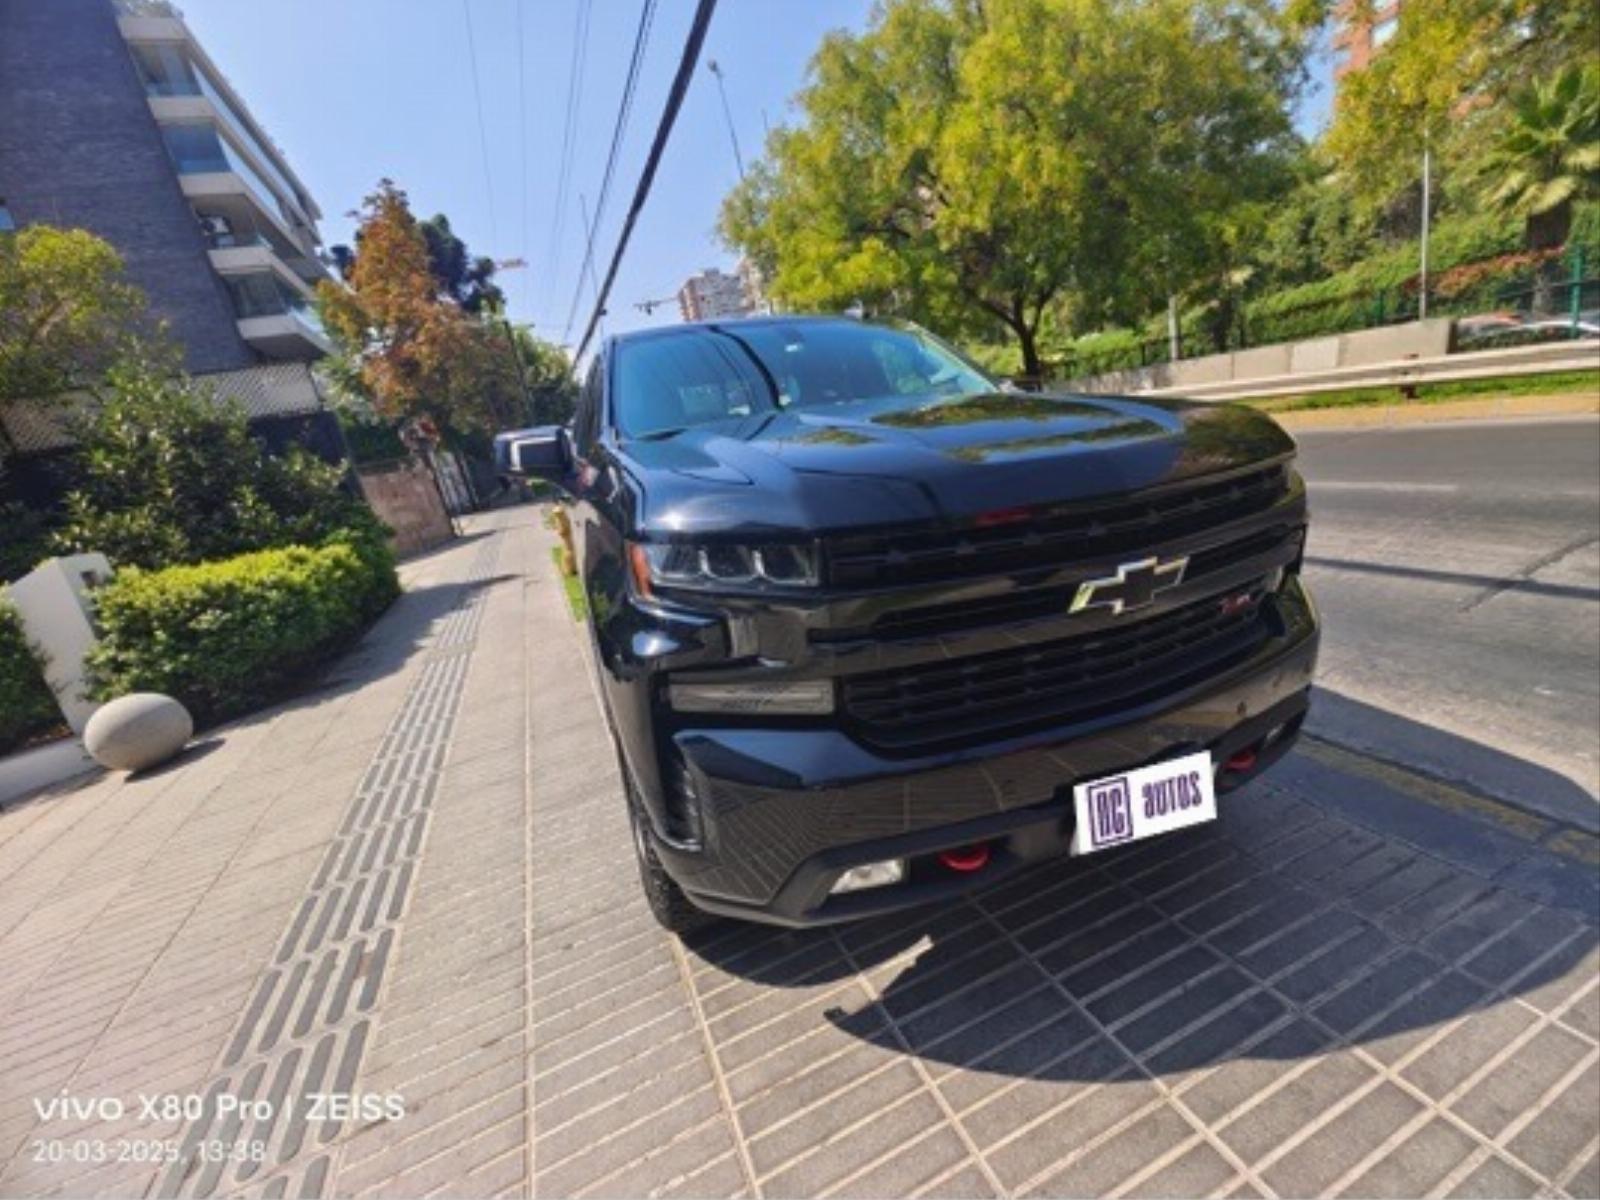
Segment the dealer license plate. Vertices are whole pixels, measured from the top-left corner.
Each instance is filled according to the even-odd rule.
[[[1075,826],[1069,850],[1074,855],[1083,855],[1215,819],[1217,814],[1211,754],[1203,751],[1074,786]]]

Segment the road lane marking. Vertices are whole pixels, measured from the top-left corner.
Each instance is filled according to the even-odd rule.
[[[1312,479],[1308,481],[1311,490],[1339,490],[1405,493],[1455,493],[1461,491],[1461,484],[1435,484],[1377,481],[1333,480],[1320,480]]]

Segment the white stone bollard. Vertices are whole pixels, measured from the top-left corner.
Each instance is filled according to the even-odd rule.
[[[107,768],[134,771],[157,765],[180,752],[193,733],[193,720],[180,701],[158,693],[131,693],[104,704],[90,718],[83,732],[84,749],[98,762]]]
[[[6,589],[20,619],[24,635],[41,653],[45,678],[72,730],[81,736],[97,705],[85,695],[84,655],[96,640],[91,615],[90,591],[112,580],[113,572],[104,554],[90,553],[49,559]]]

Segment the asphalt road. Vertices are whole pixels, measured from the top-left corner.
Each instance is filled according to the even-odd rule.
[[[1326,632],[1312,732],[1595,830],[1600,757],[1600,421],[1584,418],[1302,432],[1298,437],[1313,508],[1307,575],[1323,613]]]

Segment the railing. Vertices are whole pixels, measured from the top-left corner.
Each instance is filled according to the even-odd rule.
[[[208,247],[214,249],[240,248],[258,246],[271,246],[269,240],[261,233],[252,231],[240,232],[220,232],[203,231],[203,237]]]
[[[198,96],[202,94],[197,82],[182,80],[146,80],[144,86],[147,95],[159,97]]]
[[[287,314],[293,318],[297,323],[320,339],[327,337],[325,329],[314,307],[303,303],[290,303],[285,306]]]

